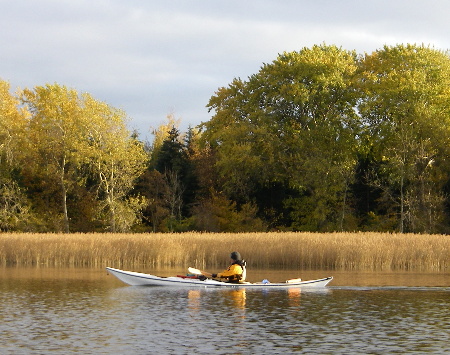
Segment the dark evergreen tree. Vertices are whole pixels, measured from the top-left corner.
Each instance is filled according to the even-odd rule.
[[[190,215],[190,210],[195,199],[195,193],[198,187],[194,172],[194,168],[189,157],[189,151],[190,141],[193,133],[187,135],[188,140],[184,141],[180,138],[180,132],[176,127],[172,127],[167,137],[163,142],[153,160],[153,167],[159,172],[164,175],[167,182],[169,191],[168,195],[169,205],[172,205],[171,209],[173,214],[179,219]]]

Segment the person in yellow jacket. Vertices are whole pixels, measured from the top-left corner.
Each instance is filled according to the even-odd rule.
[[[240,253],[235,251],[231,253],[230,257],[231,259],[231,264],[227,269],[220,273],[216,274],[212,274],[212,277],[215,278],[225,279],[229,282],[238,282],[245,281],[246,272],[245,267],[245,261],[241,257]]]

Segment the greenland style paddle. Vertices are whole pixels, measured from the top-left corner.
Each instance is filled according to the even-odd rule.
[[[201,270],[190,267],[189,266],[188,271],[189,273],[197,275],[203,275],[210,278],[212,277],[212,274]]]

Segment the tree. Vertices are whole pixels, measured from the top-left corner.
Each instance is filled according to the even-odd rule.
[[[229,200],[222,194],[212,192],[210,198],[202,200],[199,204],[194,207],[194,214],[192,218],[194,222],[194,228],[201,231],[212,232],[250,232],[265,231],[267,227],[262,220],[256,216],[257,211],[257,207],[249,203],[243,204],[239,210],[238,210],[235,202]]]
[[[405,231],[420,232],[434,232],[438,223],[443,219],[443,202],[442,189],[447,174],[441,169],[448,169],[445,158],[448,154],[449,138],[450,98],[448,89],[450,85],[450,59],[446,53],[423,46],[407,45],[400,45],[393,47],[387,46],[365,57],[361,62],[360,83],[363,94],[359,109],[367,130],[368,144],[375,147],[381,170],[372,173],[372,183],[383,191],[395,204],[398,215],[398,229],[401,233]]]
[[[356,162],[355,158],[358,118],[354,109],[357,99],[357,94],[352,81],[357,68],[357,54],[332,46],[323,45],[280,55],[273,63],[265,64],[258,73],[253,75],[246,82],[236,78],[227,88],[222,88],[211,98],[208,107],[215,112],[213,118],[204,124],[204,141],[217,151],[217,165],[220,175],[227,178],[223,189],[229,197],[237,201],[251,201],[260,189],[281,184],[294,194],[286,198],[296,230],[305,226],[309,229],[335,229],[339,225],[343,226],[342,218],[344,214],[348,187]],[[306,211],[300,211],[306,198],[319,202]],[[339,205],[342,213],[336,214]]]
[[[22,101],[32,115],[26,130],[29,147],[26,156],[25,174],[33,191],[39,195],[34,199],[36,206],[46,203],[39,209],[48,216],[56,215],[56,220],[62,214],[62,231],[69,232],[70,214],[68,200],[70,194],[74,202],[76,192],[81,203],[92,200],[91,193],[81,193],[79,186],[97,187],[97,208],[101,221],[107,219],[106,223],[113,232],[127,230],[139,219],[138,214],[145,202],[141,197],[129,195],[136,178],[144,171],[148,157],[141,144],[126,128],[126,117],[125,113],[93,98],[88,94],[79,95],[76,90],[55,84],[35,88],[34,90],[23,90]]]
[[[105,220],[109,230],[113,232],[121,232],[129,230],[132,225],[138,221],[137,215],[145,206],[147,202],[143,197],[129,195],[139,177],[144,173],[148,160],[148,155],[145,151],[142,143],[132,136],[126,127],[126,117],[125,113],[93,98],[88,95],[84,95],[84,105],[85,119],[83,124],[86,135],[78,148],[82,153],[83,162],[88,165],[98,182],[98,197],[100,201],[99,209],[100,217]]]
[[[28,166],[34,170],[33,174],[40,175],[45,183],[43,187],[48,192],[59,197],[60,212],[62,213],[62,228],[67,234],[70,230],[69,221],[69,214],[67,204],[67,196],[77,182],[78,176],[76,172],[77,163],[80,159],[78,145],[83,140],[82,119],[82,104],[78,94],[75,90],[56,84],[51,85],[39,86],[32,90],[27,89],[23,91],[22,101],[26,106],[31,115],[27,131],[30,147],[28,154]]]
[[[148,169],[154,169],[160,173],[163,177],[165,182],[165,193],[164,197],[166,206],[169,208],[170,215],[167,221],[169,230],[173,231],[176,225],[180,225],[182,219],[190,216],[190,210],[195,199],[196,192],[198,189],[192,157],[194,150],[195,133],[193,129],[189,129],[186,135],[181,134],[172,116],[168,115],[169,123],[174,125],[170,128],[166,125],[161,125],[159,129],[153,132],[155,136],[158,140],[153,143],[151,163]],[[159,137],[165,137],[162,141]]]
[[[167,202],[168,188],[166,180],[164,179],[164,175],[154,169],[147,169],[143,175],[139,178],[135,189],[138,193],[146,198],[147,204],[142,212],[144,221],[151,225],[151,231],[156,232],[165,231],[163,221],[170,217],[170,211]]]
[[[175,129],[179,130],[179,126],[182,119],[176,119],[174,114],[172,113],[166,116],[167,123],[162,123],[156,128],[152,129],[153,138],[150,150],[151,152],[151,160],[150,165],[154,168],[154,162],[157,157],[162,146],[164,142],[169,136],[169,132]]]
[[[23,108],[19,108],[20,103],[18,99],[9,93],[10,85],[6,81],[0,80],[0,230],[16,230],[25,224],[31,217],[29,202],[26,195],[23,190],[15,180],[15,172],[20,166],[20,157],[23,153],[24,143],[24,130],[27,117],[27,113]]]
[[[18,156],[22,150],[23,145],[24,130],[27,118],[27,111],[23,108],[19,108],[20,103],[17,98],[10,94],[10,86],[8,82],[0,80],[0,158],[2,163],[10,164],[10,166],[16,166],[18,163]]]
[[[16,182],[10,179],[7,179],[0,177],[0,231],[5,231],[20,230],[20,228],[27,229],[25,224],[30,223],[32,216],[29,203],[26,196]]]

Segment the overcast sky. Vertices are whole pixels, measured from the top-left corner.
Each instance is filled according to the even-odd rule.
[[[283,51],[294,51],[317,44],[333,44],[363,54],[390,45],[401,43],[427,44],[442,50],[450,49],[450,1],[446,0],[309,0],[225,0],[219,1],[207,0],[0,0],[0,78],[11,83],[12,92],[19,88],[31,88],[49,83],[57,83],[84,92],[115,107],[125,110],[131,119],[130,129],[137,129],[144,139],[151,139],[149,129],[163,123],[170,112],[182,120],[182,128],[209,120],[210,116],[205,107],[209,99],[219,87],[228,85],[235,77],[245,78],[257,72],[263,63],[271,62]]]

